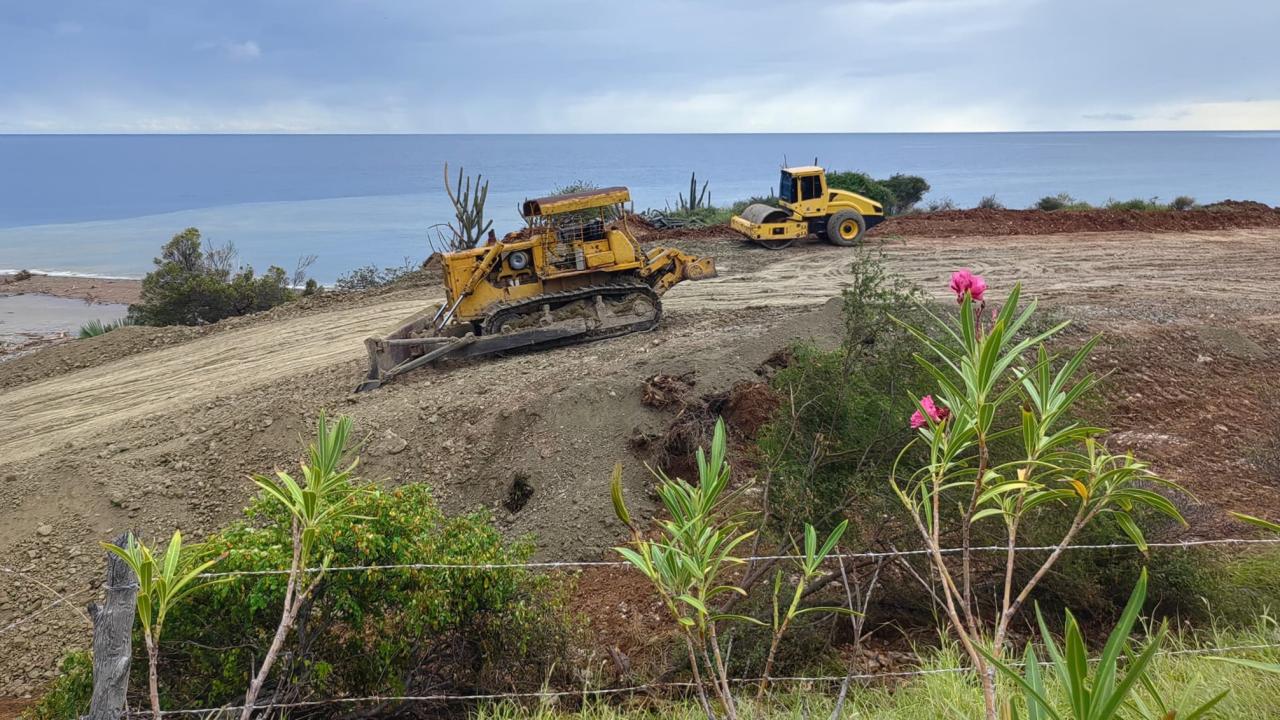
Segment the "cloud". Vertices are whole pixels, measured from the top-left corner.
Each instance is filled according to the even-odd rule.
[[[242,42],[229,42],[224,44],[222,48],[224,53],[229,59],[237,61],[247,61],[256,59],[261,56],[261,50],[257,42],[250,40]]]
[[[1127,123],[1136,120],[1137,116],[1131,113],[1117,112],[1106,112],[1102,113],[1087,113],[1080,116],[1087,120],[1098,121]]]
[[[1217,0],[1213,14],[1196,14],[1194,0],[1076,0],[804,0],[647,0],[641,5],[580,0],[541,0],[537,3],[474,0],[450,4],[405,0],[317,3],[307,0],[259,0],[227,12],[220,1],[103,4],[98,0],[61,0],[57,3],[0,4],[0,66],[25,68],[0,82],[0,124],[9,132],[259,131],[398,132],[946,131],[1278,128],[1280,55],[1271,51],[1280,3]]]

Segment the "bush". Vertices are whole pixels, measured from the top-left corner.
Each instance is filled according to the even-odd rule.
[[[1187,195],[1182,195],[1177,197],[1171,202],[1169,206],[1171,210],[1180,211],[1188,210],[1194,208],[1197,204],[1195,198]]]
[[[874,532],[897,502],[884,478],[911,432],[903,420],[915,407],[903,389],[925,382],[927,377],[911,356],[916,348],[909,335],[892,318],[910,319],[919,316],[921,292],[902,277],[888,273],[877,255],[859,254],[852,265],[851,286],[843,292],[844,336],[841,346],[831,352],[804,342],[793,347],[791,361],[771,382],[785,402],[776,419],[762,430],[759,445],[772,472],[769,488],[771,520],[784,531],[809,520],[824,533],[841,520],[845,508],[856,508],[857,516],[869,521],[854,524],[864,532]]]
[[[563,195],[594,190],[598,190],[599,186],[595,183],[590,181],[579,179],[554,188],[551,195]]]
[[[910,211],[931,188],[927,181],[923,178],[918,176],[899,174],[894,174],[889,178],[878,182],[892,194],[894,201],[890,210],[890,214],[900,214]]]
[[[775,195],[771,194],[764,196],[755,196],[745,199],[739,200],[732,204],[729,209],[733,215],[739,215],[749,206],[755,204],[763,204],[777,207],[778,199]]]
[[[1103,207],[1108,210],[1133,211],[1162,211],[1169,210],[1170,206],[1160,202],[1156,196],[1146,200],[1138,198],[1122,201],[1110,198]]]
[[[827,173],[828,186],[833,189],[842,189],[863,195],[881,204],[888,215],[894,215],[908,212],[923,196],[931,187],[922,177],[909,175],[896,174],[885,180],[875,180],[865,173],[849,171]]]
[[[76,651],[65,656],[60,665],[60,674],[46,690],[41,699],[21,713],[22,720],[73,720],[87,715],[92,695],[93,682],[92,671],[92,657],[88,651]]]
[[[995,194],[982,197],[976,207],[980,209],[985,209],[1000,210],[1005,209],[1004,204],[999,201]]]
[[[134,324],[128,317],[105,322],[97,319],[92,320],[80,327],[78,335],[79,339],[84,339],[98,336],[118,328]]]
[[[256,276],[252,267],[244,266],[232,273],[236,254],[233,246],[203,249],[199,229],[189,228],[174,236],[162,249],[161,256],[154,259],[155,270],[147,274],[142,283],[141,301],[129,307],[129,322],[146,325],[199,325],[213,323],[223,319],[266,310],[293,299],[295,294],[283,269],[272,265],[264,275]]]
[[[1043,197],[1032,206],[1032,209],[1036,209],[1044,211],[1071,210],[1085,210],[1092,209],[1091,204],[1076,199],[1068,193],[1063,192],[1056,195]]]
[[[895,198],[891,190],[865,173],[849,171],[841,172],[827,172],[828,187],[857,193],[867,197],[881,204],[888,213],[895,205]]]
[[[416,266],[409,258],[405,258],[402,265],[386,267],[380,269],[373,265],[368,265],[356,268],[339,276],[334,285],[336,289],[344,291],[358,291],[384,287],[394,283],[417,270]]]
[[[554,668],[564,672],[570,631],[563,608],[567,588],[560,578],[516,570],[427,569],[329,573],[301,615],[268,682],[297,699],[358,695],[390,695],[538,689]],[[287,575],[239,577],[203,590],[169,612],[161,648],[161,686],[166,707],[205,707],[234,702],[245,694],[246,669],[263,656],[277,626]],[[522,563],[534,550],[529,542],[507,543],[484,513],[449,518],[438,509],[427,486],[415,484],[388,491],[371,487],[360,495],[353,516],[324,528],[315,545],[334,548],[330,565]],[[218,572],[276,570],[290,566],[289,519],[279,505],[260,498],[247,511],[247,518],[210,537],[208,547],[226,552]]]
[[[926,209],[929,212],[952,211],[959,209],[955,202],[948,197],[932,201],[927,204]]]

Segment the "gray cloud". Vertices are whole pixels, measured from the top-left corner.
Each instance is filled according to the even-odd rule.
[[[0,83],[0,127],[7,131],[224,132],[823,131],[995,130],[1280,127],[1280,55],[1268,49],[1280,20],[1280,2],[1219,0],[1210,14],[1189,0],[1141,1],[977,0],[650,0],[642,4],[575,0],[442,2],[435,0],[261,0],[195,0],[170,4],[66,0],[58,3],[6,4],[0,11],[0,67],[23,68]]]

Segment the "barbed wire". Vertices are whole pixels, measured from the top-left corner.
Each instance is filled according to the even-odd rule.
[[[325,568],[316,567],[303,569],[306,573],[329,572],[371,572],[405,570],[477,570],[484,571],[522,569],[556,569],[602,567],[626,567],[631,564],[624,560],[611,561],[552,561],[513,563],[417,563],[345,566]],[[1280,545],[1280,538],[1247,539],[1243,538],[1228,538],[1156,543],[1147,543],[1147,548],[1180,549],[1208,546],[1251,545]],[[927,555],[933,551],[925,549],[912,550],[876,551],[830,555],[829,560],[848,559],[876,559]],[[1,628],[0,635],[30,621],[56,607],[67,604],[70,599],[88,594],[94,589],[85,589],[64,596]],[[209,579],[236,577],[287,575],[290,570],[248,570],[202,573],[199,577]],[[1138,545],[1131,543],[1085,544],[1066,546],[1065,551],[1125,549],[1139,549]],[[804,556],[786,554],[753,556],[741,558],[748,561],[797,560]],[[1027,546],[1015,548],[1015,552],[1053,552],[1058,546]],[[989,545],[969,548],[971,552],[1008,552],[1008,546]],[[20,575],[34,581],[28,573],[0,566],[0,574]],[[963,548],[943,548],[938,552],[948,555],[963,552]]]
[[[253,711],[298,709],[340,704],[442,702],[467,702],[526,699],[548,699],[568,697],[597,697],[644,692],[659,689],[694,688],[698,684],[691,681],[664,681],[610,688],[553,691],[549,690],[499,693],[406,695],[402,696],[370,696],[346,697],[254,705]],[[918,670],[819,676],[780,676],[767,678],[770,683],[814,684],[886,678],[901,678],[948,674],[965,674],[973,672],[973,668],[959,666]],[[1204,655],[1210,654],[1280,649],[1280,643],[1259,644],[1187,649],[1155,652],[1156,656]],[[213,715],[243,711],[245,705],[229,706],[214,708],[163,710],[161,714],[166,716]],[[765,677],[729,678],[728,682],[738,685],[760,683]],[[130,716],[141,717],[152,716],[149,711],[136,711]],[[1025,667],[1024,661],[1007,662],[1008,667]],[[1048,667],[1053,662],[1045,660],[1038,664]],[[1096,663],[1099,658],[1090,658],[1089,663]]]
[[[404,570],[498,570],[521,569],[558,569],[604,567],[628,567],[630,563],[624,560],[603,560],[599,561],[552,561],[509,563],[418,563],[382,564],[305,568],[301,573],[370,572]],[[1175,548],[1188,549],[1194,547],[1222,545],[1280,545],[1280,538],[1243,539],[1234,538],[1155,543],[1147,543],[1146,548]],[[928,555],[934,551],[926,549],[913,550],[875,551],[829,555],[829,560],[846,559],[873,559]],[[242,576],[288,575],[290,570],[250,570],[201,573],[200,578],[220,578]],[[1121,549],[1141,549],[1139,545],[1132,543],[1087,544],[1066,546],[1063,551]],[[746,556],[739,559],[751,562],[804,559],[801,554]],[[1052,552],[1059,548],[1054,545],[1015,547],[1015,553]],[[1007,552],[1009,547],[1001,545],[970,547],[969,552]],[[945,555],[961,553],[964,548],[943,548],[938,551]]]

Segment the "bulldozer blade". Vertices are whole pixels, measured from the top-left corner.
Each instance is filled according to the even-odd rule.
[[[405,353],[416,344],[420,350],[431,346],[427,352],[385,369],[379,363],[379,346],[387,342],[371,338],[365,342],[371,358],[369,376],[353,391],[358,393],[375,389],[396,377],[433,362],[447,359],[476,357],[529,347],[588,333],[588,327],[584,319],[547,328],[537,328],[505,334],[482,336],[469,335],[441,342],[441,338],[422,338],[415,342],[405,339],[398,339],[394,345]]]

